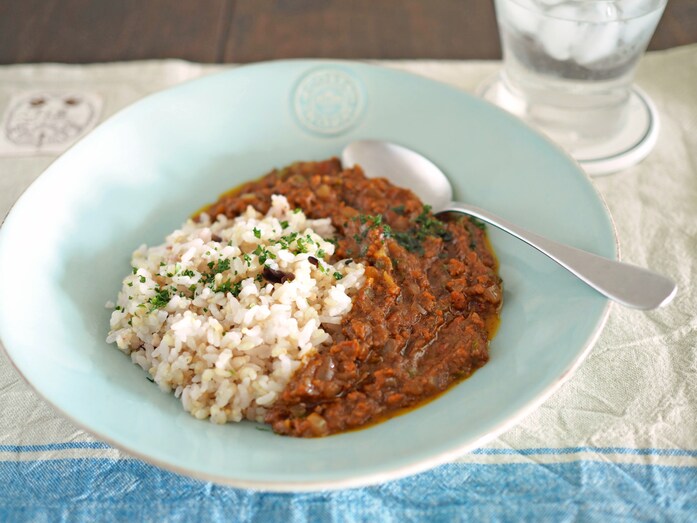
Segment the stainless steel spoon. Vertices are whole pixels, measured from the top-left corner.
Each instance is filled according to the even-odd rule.
[[[625,306],[647,310],[664,306],[672,300],[677,291],[676,283],[666,277],[643,268],[609,259],[566,245],[558,243],[526,230],[483,209],[471,205],[452,201],[452,191],[449,181],[441,170],[429,160],[421,155],[404,147],[386,142],[365,140],[351,143],[343,150],[342,161],[347,168],[357,164],[362,167],[367,176],[386,178],[397,185],[408,187],[437,213],[444,212],[458,212],[473,216],[507,232],[535,248],[555,261],[603,295]]]

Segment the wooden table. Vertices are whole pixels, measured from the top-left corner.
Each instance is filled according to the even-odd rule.
[[[500,48],[492,1],[488,0],[0,0],[0,63],[46,62],[86,63],[144,59],[177,58],[207,63],[246,62],[288,57],[478,59],[500,59]],[[665,13],[651,42],[650,49],[661,49],[697,42],[697,0],[669,0]]]

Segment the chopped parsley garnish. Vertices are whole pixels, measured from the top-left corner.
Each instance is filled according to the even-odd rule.
[[[295,208],[293,211],[294,214],[300,214],[298,213],[302,212],[301,208],[297,207],[299,208]]]
[[[203,283],[208,284],[212,287],[212,283],[215,279],[215,276],[220,273],[224,272],[230,269],[231,264],[230,259],[219,259],[217,263],[211,261],[207,264],[211,272],[203,275],[202,279]]]
[[[400,245],[406,249],[411,252],[422,252],[423,248],[420,239],[411,231],[407,232],[398,232],[394,234],[394,238]]]
[[[246,263],[248,267],[251,265],[251,257],[249,254],[245,253],[243,255],[243,259]]]
[[[242,286],[242,282],[232,282],[229,280],[216,287],[215,292],[230,293],[237,298],[241,291]]]
[[[186,269],[180,274],[183,276],[191,277],[195,277],[195,273],[190,269]]]
[[[218,273],[226,271],[230,269],[230,263],[231,265],[230,259],[228,259],[218,260],[218,264],[215,270],[216,273]]]
[[[387,224],[383,224],[383,237],[386,239],[390,238],[393,236],[393,232],[391,227]]]
[[[384,238],[388,238],[392,237],[392,231],[390,226],[383,222],[383,215],[380,214],[376,215],[367,215],[361,214],[352,218],[353,221],[359,221],[361,225],[361,232],[353,235],[353,239],[358,243],[361,243],[367,236],[370,231],[374,229],[382,229],[382,234]]]
[[[288,243],[293,243],[291,242],[295,241],[298,236],[298,232],[293,232],[288,235],[282,236],[281,239],[282,240]]]
[[[131,282],[133,281],[129,282],[126,284],[130,287],[134,286],[133,285],[133,282]]]
[[[423,247],[422,243],[427,236],[438,237],[445,241],[452,241],[452,233],[448,231],[444,223],[431,215],[431,206],[425,204],[422,211],[414,221],[415,226],[404,232],[392,232],[391,234],[399,244],[409,251],[423,253]]]
[[[318,258],[324,258],[326,254],[326,252],[321,248],[319,249],[318,249],[316,253]]]
[[[145,283],[146,282],[146,278],[144,276],[140,276],[139,280],[141,283]]]
[[[289,222],[285,220],[283,221],[281,221],[280,224],[283,230],[289,227]]]
[[[337,271],[333,273],[333,277],[337,280],[342,280],[344,276],[339,272]]]
[[[297,249],[297,253],[307,253],[308,249],[305,243],[306,240],[302,238],[298,238],[296,241]]]
[[[261,238],[261,231],[255,227],[254,229],[253,227],[253,233],[256,238]]]
[[[274,243],[279,244],[284,249],[288,249],[290,244],[298,238],[299,235],[296,231],[291,233],[283,236],[279,239],[275,240]]]
[[[267,259],[275,259],[276,255],[270,252],[265,248],[260,245],[251,253],[259,257],[259,263],[263,265]]]
[[[218,274],[230,269],[230,259],[222,259],[217,261],[217,267],[216,263],[211,261],[207,265],[212,271],[212,275]]]
[[[372,222],[370,228],[373,228],[381,225],[384,217],[380,214],[376,215],[370,215],[360,214],[352,218],[353,221],[359,221],[361,225],[363,225],[369,222]]]
[[[155,295],[149,300],[151,312],[158,309],[165,307],[169,303],[170,299],[170,294],[169,290],[165,288],[163,289],[158,288]]]

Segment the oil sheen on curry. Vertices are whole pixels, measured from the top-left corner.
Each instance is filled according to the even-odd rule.
[[[332,337],[293,376],[265,415],[265,421],[279,434],[303,437],[323,436],[363,427],[428,401],[455,383],[467,377],[489,360],[488,343],[494,332],[502,302],[502,283],[497,273],[497,263],[481,224],[464,216],[436,217],[412,192],[380,178],[367,178],[359,167],[344,170],[337,158],[325,161],[297,163],[227,193],[205,210],[209,216],[237,217],[250,205],[263,214],[271,207],[271,195],[285,195],[291,207],[301,209],[309,219],[330,218],[335,230],[335,251],[329,261],[352,260],[365,266],[365,282],[353,296],[351,309],[338,324],[321,325]]]

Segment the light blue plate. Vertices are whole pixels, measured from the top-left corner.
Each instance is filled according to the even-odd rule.
[[[319,439],[296,439],[277,436],[248,423],[219,426],[193,419],[172,396],[160,392],[127,357],[105,341],[110,316],[103,303],[115,298],[133,250],[143,243],[156,244],[200,207],[231,187],[297,160],[323,159],[338,154],[346,143],[359,138],[384,139],[406,145],[430,158],[449,175],[458,198],[488,209],[534,231],[608,257],[617,256],[612,221],[589,180],[565,154],[507,114],[456,89],[401,72],[350,62],[288,61],[242,67],[205,78],[150,96],[112,117],[50,166],[18,201],[0,231],[0,334],[10,358],[26,379],[44,398],[82,427],[126,451],[168,469],[237,486],[279,490],[334,488],[372,483],[419,471],[451,459],[504,430],[548,396],[578,365],[595,340],[607,316],[609,302],[538,253],[501,232],[489,229],[506,289],[500,330],[491,346],[491,361],[472,377],[422,408],[365,430]]]

